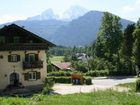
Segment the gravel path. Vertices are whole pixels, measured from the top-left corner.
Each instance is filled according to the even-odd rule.
[[[117,87],[116,86],[116,85],[126,83],[135,82],[136,80],[136,78],[134,77],[123,77],[111,78],[97,77],[99,78],[94,78],[92,81],[93,85],[79,85],[63,84],[55,84],[53,88],[55,90],[53,91],[59,94],[69,94],[78,93],[93,92],[99,90],[113,89],[116,90],[121,91],[125,91],[129,90],[127,88]]]

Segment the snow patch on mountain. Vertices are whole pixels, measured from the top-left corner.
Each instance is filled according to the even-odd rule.
[[[80,6],[73,6],[71,7],[63,13],[61,19],[64,20],[70,20],[71,22],[71,20],[79,18],[81,16],[82,16],[88,12],[88,10]]]

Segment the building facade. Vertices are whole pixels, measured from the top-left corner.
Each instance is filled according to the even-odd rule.
[[[23,86],[26,87],[33,87],[42,86],[46,76],[47,76],[47,60],[46,55],[49,48],[55,46],[55,45],[48,41],[26,30],[25,29],[14,24],[12,24],[8,26],[4,26],[1,30],[0,28],[0,90],[2,90],[8,87],[12,87],[10,86],[17,87]]]

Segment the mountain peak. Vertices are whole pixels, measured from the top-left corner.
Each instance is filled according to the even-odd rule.
[[[50,8],[48,9],[43,12],[42,11],[42,15],[46,15],[51,14],[51,15],[54,14],[52,9]]]
[[[61,18],[67,20],[71,20],[76,19],[81,16],[83,16],[86,12],[87,14],[88,10],[78,5],[74,5],[76,6],[72,6],[63,13]]]
[[[53,10],[51,8],[49,9],[48,9],[43,12],[39,15],[33,16],[34,17],[30,17],[26,20],[30,20],[28,21],[33,20],[48,20],[57,19],[58,17],[58,16],[54,14]]]
[[[71,21],[71,20],[79,18],[81,16],[82,16],[90,10],[88,10],[78,5],[73,5],[75,6],[72,6],[63,13],[62,16],[57,16],[59,15],[54,14],[53,10],[50,8],[46,10],[40,14],[32,17],[27,18],[27,21],[40,20],[55,20],[53,19],[60,20],[64,20]]]

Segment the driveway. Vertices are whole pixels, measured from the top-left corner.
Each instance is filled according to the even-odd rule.
[[[109,78],[103,77],[98,77],[93,79],[92,78],[92,83],[96,86],[106,87],[110,87],[110,88],[115,86],[119,84],[130,83],[131,82],[135,82],[136,81],[136,77],[107,77]]]
[[[136,80],[136,78],[134,77],[112,77],[108,78],[104,77],[99,77],[92,79],[92,81],[93,85],[80,85],[64,84],[55,84],[53,88],[55,90],[53,91],[59,94],[68,94],[79,93],[84,92],[82,93],[89,92],[93,92],[99,90],[103,90],[113,88],[111,89],[116,89],[116,85],[126,83],[135,82]],[[117,88],[118,91],[124,91],[129,89],[123,88]]]

